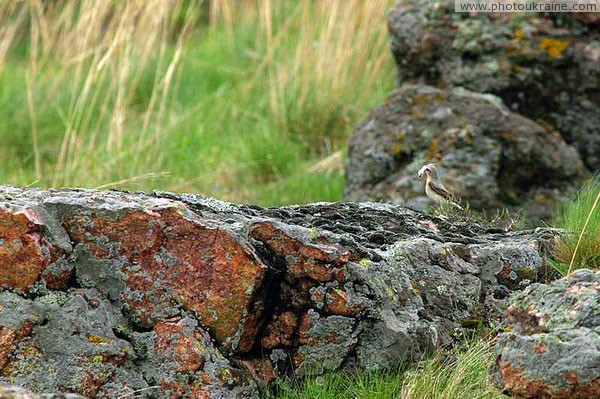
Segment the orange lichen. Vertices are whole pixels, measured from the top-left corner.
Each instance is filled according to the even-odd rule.
[[[110,339],[102,337],[96,335],[92,335],[87,338],[88,342],[95,344],[104,344],[109,342],[110,340]]]
[[[518,133],[514,131],[509,131],[505,132],[502,132],[501,135],[502,138],[507,141],[514,141],[519,137],[519,133]]]
[[[543,38],[541,41],[539,46],[540,50],[545,51],[550,58],[554,59],[560,57],[569,46],[570,44],[569,40],[550,38]]]
[[[432,102],[443,101],[446,97],[442,94],[438,94],[434,96],[427,94],[423,95],[417,95],[411,99],[411,105],[416,106],[420,106],[428,104]]]
[[[535,122],[543,127],[545,131],[549,133],[553,133],[555,132],[554,127],[551,123],[546,120],[540,118],[536,118],[535,121]]]
[[[421,110],[417,109],[413,109],[411,116],[414,118],[422,118],[423,116],[423,114]]]
[[[534,348],[535,353],[542,354],[548,351],[548,347],[547,345],[543,343],[539,343],[539,344],[534,345],[533,350]]]
[[[401,154],[403,151],[403,146],[399,144],[395,144],[397,145],[393,145],[391,149],[392,153],[392,154],[397,155]]]
[[[432,159],[438,154],[440,150],[440,146],[438,141],[437,139],[433,139],[429,148],[427,154],[428,159]]]
[[[523,29],[518,29],[515,33],[515,38],[518,40],[524,40],[526,38],[526,34]]]
[[[412,281],[411,282],[411,286],[416,295],[419,296],[421,295],[421,290],[419,286],[416,282]]]

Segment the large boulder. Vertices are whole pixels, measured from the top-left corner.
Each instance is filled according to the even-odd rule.
[[[551,216],[556,205],[571,194],[579,186],[586,171],[576,150],[565,143],[559,134],[507,109],[497,97],[479,94],[459,88],[444,90],[430,86],[406,84],[390,95],[384,104],[373,110],[350,139],[346,167],[346,199],[362,201],[385,201],[423,209],[429,202],[424,192],[423,181],[418,179],[417,172],[422,165],[433,162],[437,164],[445,174],[445,185],[459,198],[469,203],[474,210],[490,210],[506,207],[524,212],[532,224]]]
[[[137,391],[146,397],[256,397],[256,384],[286,373],[307,374],[354,366],[380,368],[420,358],[427,351],[447,345],[471,328],[497,322],[509,292],[548,278],[545,248],[556,232],[544,229],[507,234],[460,218],[439,218],[390,204],[319,204],[269,209],[227,203],[192,195],[126,193],[113,191],[20,189],[0,186],[0,384],[18,384],[38,392],[70,392],[107,399]]]
[[[393,53],[397,63],[398,82],[416,81],[441,87],[462,87],[476,92],[496,94],[514,111],[555,128],[579,150],[587,167],[592,170],[600,170],[600,14],[540,13],[483,13],[479,14],[459,13],[454,11],[454,0],[400,0],[390,13],[388,21]]]
[[[495,382],[517,398],[583,399],[600,397],[600,271],[580,270],[567,277],[549,284],[534,284],[512,298],[508,311],[507,326],[504,333],[500,334],[497,346],[497,354]]]

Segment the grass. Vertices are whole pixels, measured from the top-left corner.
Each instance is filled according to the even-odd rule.
[[[581,188],[570,202],[565,204],[555,218],[554,225],[565,230],[565,234],[557,240],[553,252],[555,262],[551,264],[564,276],[574,269],[585,268],[600,269],[600,176],[596,176]]]
[[[499,390],[493,387],[489,379],[489,369],[495,357],[492,345],[484,340],[475,340],[445,353],[440,353],[417,364],[409,367],[404,367],[394,371],[365,371],[354,373],[331,373],[301,381],[290,380],[277,382],[269,391],[263,392],[263,398],[301,399],[308,398],[328,399],[345,398],[386,399],[390,398],[407,399],[451,399],[502,398],[503,396]]]
[[[27,2],[4,2],[0,4],[0,107],[5,111],[0,123],[3,144],[0,148],[0,183],[46,187],[73,186],[194,192],[234,201],[268,205],[341,200],[343,189],[343,168],[338,154],[343,153],[348,135],[371,108],[382,101],[395,84],[394,66],[389,48],[384,16],[394,0],[335,0],[324,2],[255,0],[164,0],[108,2],[101,0],[71,0],[56,2],[34,0]]]

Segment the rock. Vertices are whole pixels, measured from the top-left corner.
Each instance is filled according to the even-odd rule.
[[[0,287],[5,286],[24,291],[39,279],[41,273],[45,271],[53,258],[54,248],[41,236],[41,228],[42,222],[34,210],[18,208],[0,209],[0,218],[2,222],[0,226],[0,235],[3,239],[3,244],[0,250],[0,257],[3,261],[0,265]]]
[[[21,387],[11,386],[4,386],[0,385],[0,398],[5,399],[83,399],[81,395],[66,393],[52,393],[36,394],[29,390],[25,389]]]
[[[587,167],[592,171],[600,169],[600,46],[599,14],[540,13],[490,13],[472,14],[454,12],[454,0],[400,0],[390,13],[388,20],[392,49],[397,65],[399,83],[418,82],[442,87],[462,87],[472,91],[497,95],[512,110],[559,131],[567,141],[578,149]]]
[[[549,285],[541,284],[533,284],[522,292],[515,294],[510,302],[506,332],[500,334],[497,346],[497,357],[495,375],[495,383],[505,389],[515,398],[566,398],[573,399],[596,398],[600,396],[600,272],[583,269]]]
[[[430,86],[406,84],[389,96],[384,105],[374,109],[350,139],[346,167],[346,199],[354,201],[386,201],[421,209],[430,203],[424,192],[424,183],[416,174],[422,165],[436,162],[444,175],[444,182],[450,191],[477,210],[490,211],[506,207],[514,211],[521,210],[532,226],[550,217],[558,202],[568,197],[581,183],[586,171],[576,150],[565,143],[559,134],[508,110],[498,98],[459,89],[442,90]]]
[[[192,195],[127,193],[114,191],[21,189],[0,186],[0,258],[5,282],[0,293],[0,384],[18,384],[38,392],[71,392],[105,399],[138,391],[149,397],[227,397],[257,397],[256,385],[293,372],[302,375],[343,368],[364,367],[381,368],[420,358],[427,351],[450,344],[470,328],[498,323],[507,294],[535,281],[547,281],[546,246],[557,234],[549,229],[502,234],[461,218],[442,219],[391,204],[318,204],[267,209],[253,206],[237,205]],[[32,235],[49,256],[41,264],[36,256],[24,262],[7,250],[16,241],[26,242]],[[19,278],[33,263],[35,267],[26,280]]]

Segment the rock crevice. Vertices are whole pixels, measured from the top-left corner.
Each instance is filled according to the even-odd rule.
[[[507,292],[544,279],[547,273],[544,247],[556,233],[545,229],[507,234],[461,218],[440,218],[394,205],[341,203],[271,208],[237,205],[193,195],[82,190],[43,190],[0,187],[0,354],[2,383],[17,383],[37,391],[62,391],[103,398],[158,385],[164,397],[207,397],[256,396],[256,385],[283,373],[306,374],[347,367],[384,367],[419,358],[427,350],[448,345],[473,326],[496,323]],[[150,388],[144,395],[157,396]]]

